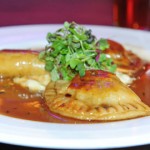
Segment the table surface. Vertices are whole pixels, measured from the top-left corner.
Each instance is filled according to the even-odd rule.
[[[43,0],[30,0],[24,0],[20,1],[16,0],[1,0],[0,3],[0,26],[24,25],[27,24],[39,24],[62,23],[65,21],[74,21],[78,23],[84,24],[88,24],[107,25],[112,26],[113,24],[113,0],[80,0]],[[43,150],[45,149],[18,146],[1,143],[0,146],[0,150]],[[150,145],[146,145],[142,146],[125,148],[120,148],[117,150],[150,150]]]

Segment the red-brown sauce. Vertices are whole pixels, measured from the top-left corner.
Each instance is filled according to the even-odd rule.
[[[141,99],[144,103],[150,106],[150,64],[146,64],[143,70],[142,70],[137,74],[136,78],[137,78],[132,84],[130,87]]]

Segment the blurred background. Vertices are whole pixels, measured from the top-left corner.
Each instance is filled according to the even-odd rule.
[[[113,10],[113,1],[111,0],[19,0],[0,0],[0,25],[3,26],[7,25],[28,24],[33,24],[54,23],[62,23],[65,21],[74,21],[79,23],[88,24],[99,24],[112,25],[113,16],[112,18]]]
[[[70,21],[68,22],[74,21],[81,24],[91,24],[100,25],[115,26],[126,27],[145,30],[150,30],[150,0],[0,0],[0,26],[24,25],[31,24],[53,24],[62,23],[65,21]]]

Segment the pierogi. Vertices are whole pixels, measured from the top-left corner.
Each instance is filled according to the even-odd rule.
[[[124,46],[117,42],[109,39],[107,40],[109,44],[109,48],[104,51],[108,58],[112,58],[114,63],[117,65],[117,71],[123,73],[127,74],[131,77],[135,75],[134,74],[138,72],[143,66],[144,62],[135,54],[132,51],[128,50],[125,49]]]
[[[53,82],[51,81],[48,85],[45,91],[44,95],[46,103],[50,110],[55,113],[65,116],[78,119],[85,120],[99,120],[103,121],[120,120],[133,118],[150,115],[150,108],[140,100],[140,99],[128,86],[124,84],[117,78],[115,74],[99,70],[90,70],[86,71],[86,75],[82,77],[76,75],[74,79],[70,82],[61,80]]]

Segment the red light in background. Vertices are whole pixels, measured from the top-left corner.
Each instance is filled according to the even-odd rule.
[[[125,1],[127,2],[126,6],[127,4],[127,13],[126,11],[127,15],[126,13],[127,17],[126,20],[127,18],[126,22],[127,20],[127,25],[128,27],[132,27],[133,22],[134,20],[133,21],[134,17],[134,0],[129,0]]]

